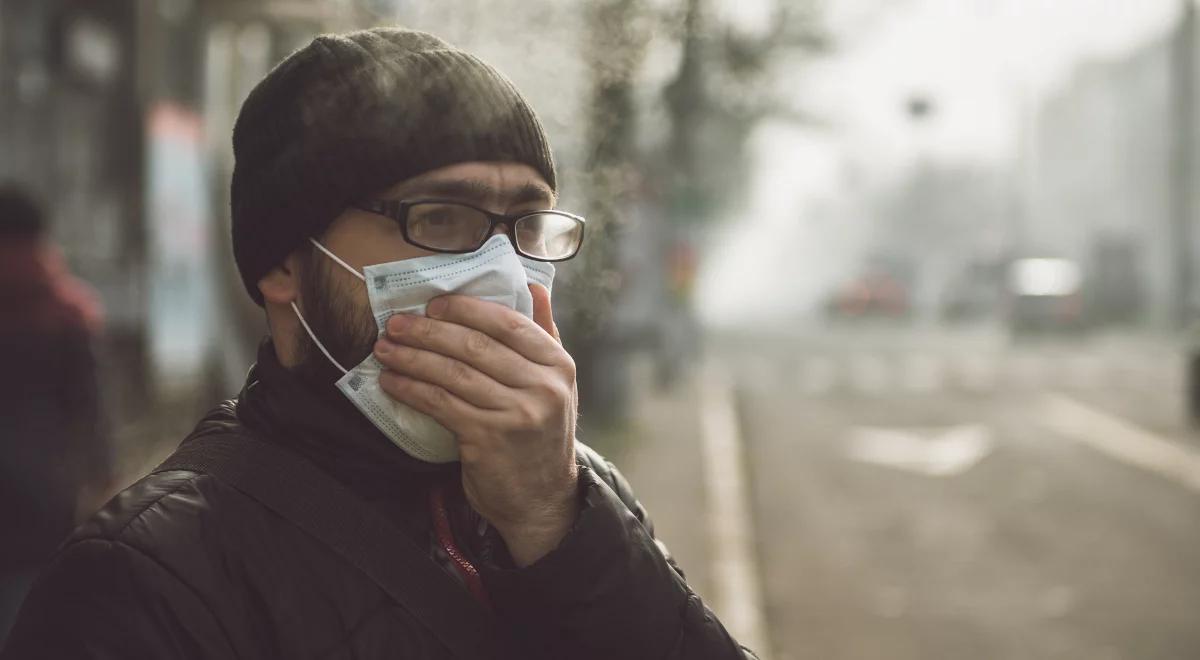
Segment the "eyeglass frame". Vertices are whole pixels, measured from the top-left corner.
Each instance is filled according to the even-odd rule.
[[[586,228],[586,221],[584,217],[567,212],[553,209],[530,211],[514,214],[499,214],[459,200],[440,198],[421,198],[410,200],[378,199],[352,205],[353,208],[389,218],[397,223],[405,241],[417,247],[439,253],[450,254],[466,254],[479,249],[492,235],[497,225],[502,222],[506,224],[506,233],[516,253],[531,260],[550,263],[562,262],[577,256],[583,244]],[[429,247],[410,238],[408,227],[408,212],[414,206],[431,203],[442,204],[452,204],[472,209],[483,214],[491,222],[480,244],[471,249],[455,250]],[[548,214],[564,216],[578,222],[580,228],[579,243],[570,254],[564,257],[549,259],[526,254],[519,245],[515,233],[516,223],[524,218],[543,214]]]

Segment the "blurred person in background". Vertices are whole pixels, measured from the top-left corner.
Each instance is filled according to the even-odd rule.
[[[112,479],[110,448],[102,431],[93,344],[101,323],[101,310],[91,290],[71,275],[58,249],[47,239],[43,213],[33,199],[17,185],[0,185],[0,361],[7,375],[0,384],[0,558],[0,641],[4,638],[35,575],[79,520],[77,514],[90,514]]]
[[[584,219],[556,209],[556,170],[541,123],[513,84],[486,63],[428,34],[394,28],[321,36],[274,68],[244,101],[233,135],[232,229],[235,258],[247,292],[265,311],[269,329],[241,395],[212,411],[162,466],[126,490],[77,530],[43,573],[26,601],[3,658],[452,657],[729,659],[751,657],[702,603],[659,543],[645,511],[613,465],[576,440],[576,367],[559,340],[550,305],[553,263],[574,257],[583,239]]]

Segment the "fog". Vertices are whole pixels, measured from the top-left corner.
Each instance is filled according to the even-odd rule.
[[[47,243],[104,312],[103,328],[88,337],[96,362],[99,440],[112,451],[112,476],[79,506],[86,515],[170,454],[204,411],[240,392],[268,325],[239,280],[229,239],[234,122],[249,91],[280,60],[321,33],[393,24],[431,32],[495,65],[524,93],[546,129],[558,171],[558,208],[588,218],[580,256],[559,265],[553,300],[555,321],[578,368],[579,436],[623,470],[695,587],[733,632],[769,658],[1180,658],[1200,655],[1200,566],[1193,557],[1200,542],[1200,270],[1197,266],[1199,80],[1196,5],[1188,0],[998,0],[434,0],[53,2],[0,0],[0,179],[30,193],[46,213]],[[414,116],[392,112],[412,90],[380,76],[397,103],[346,108],[344,136],[403,129]],[[22,329],[31,312],[9,308],[4,322]],[[330,104],[347,81],[328,79]]]

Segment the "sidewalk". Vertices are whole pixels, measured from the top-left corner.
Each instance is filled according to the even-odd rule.
[[[642,504],[648,509],[655,526],[656,536],[665,544],[686,574],[690,585],[707,602],[711,602],[712,588],[702,459],[698,394],[694,373],[689,374],[670,390],[660,391],[653,386],[649,363],[636,363],[631,371],[631,420],[628,432],[609,457],[628,479]]]

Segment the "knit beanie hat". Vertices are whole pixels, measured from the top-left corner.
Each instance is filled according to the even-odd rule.
[[[235,164],[231,185],[232,238],[235,260],[247,291],[259,306],[264,304],[256,283],[310,237],[321,234],[344,209],[398,182],[440,167],[467,161],[514,161],[532,166],[555,189],[555,169],[544,130],[531,107],[508,79],[478,58],[426,33],[394,28],[380,28],[344,34],[322,35],[281,62],[252,90],[242,106],[233,133]]]

